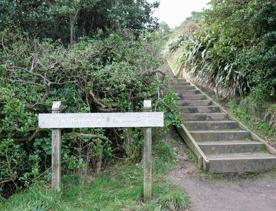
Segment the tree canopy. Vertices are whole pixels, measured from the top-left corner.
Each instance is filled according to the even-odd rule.
[[[70,35],[79,38],[79,37],[95,35],[100,30],[108,34],[125,30],[129,30],[137,36],[143,32],[146,31],[155,29],[157,25],[156,19],[152,17],[152,10],[158,6],[158,3],[149,3],[145,0],[41,0],[33,1],[31,0],[25,1],[4,0],[0,2],[0,29],[7,27],[17,27],[35,37],[58,39],[68,43],[70,39]]]

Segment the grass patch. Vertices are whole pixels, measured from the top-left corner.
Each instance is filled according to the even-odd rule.
[[[271,127],[268,123],[263,120],[258,118],[254,115],[249,113],[247,110],[246,106],[242,104],[240,105],[239,105],[234,101],[230,101],[228,104],[229,109],[232,115],[233,115],[237,118],[244,124],[249,128],[254,131],[255,131],[259,134],[266,137],[271,138],[275,140],[276,136],[276,128]]]
[[[141,163],[136,164],[128,163],[121,163],[116,165],[109,169],[104,173],[97,177],[88,185],[81,185],[79,176],[63,176],[62,181],[63,187],[62,192],[50,191],[49,186],[46,182],[40,181],[34,184],[27,190],[16,194],[7,200],[0,201],[0,210],[28,210],[32,211],[65,210],[111,210],[167,210],[172,207],[176,209],[185,210],[189,203],[189,198],[183,191],[179,191],[176,187],[166,181],[166,174],[174,164],[176,157],[171,147],[162,141],[153,144],[154,167],[153,174],[153,199],[151,203],[145,204],[142,201],[143,185],[143,168]]]
[[[184,152],[185,150],[185,154],[187,154],[188,158],[194,162],[197,163],[198,161],[198,159],[194,152],[193,152],[189,147],[185,148]]]
[[[181,49],[178,49],[177,51],[170,55],[170,56],[167,60],[170,67],[174,74],[178,76],[179,75],[182,73],[182,66],[181,59],[182,55],[181,57],[182,52]]]

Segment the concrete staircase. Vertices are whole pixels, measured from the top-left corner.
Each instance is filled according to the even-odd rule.
[[[270,146],[263,140],[230,115],[227,111],[199,89],[199,88],[183,79],[175,79],[169,82],[170,87],[175,90],[179,97],[178,104],[182,112],[183,124],[179,130],[180,134],[196,155],[198,159],[200,167],[209,172],[216,173],[226,173],[235,172],[239,173],[248,172],[255,172],[269,170],[276,167],[276,150]]]

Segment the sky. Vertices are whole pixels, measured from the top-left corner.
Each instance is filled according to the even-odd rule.
[[[205,7],[209,1],[210,0],[159,0],[160,4],[159,8],[155,11],[154,16],[158,17],[162,23],[162,21],[163,21],[167,23],[172,28],[181,24],[186,18],[190,16],[192,11],[199,11]],[[150,2],[159,1],[157,0],[147,0]]]

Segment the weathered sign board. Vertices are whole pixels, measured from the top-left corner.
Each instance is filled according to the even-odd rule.
[[[152,192],[152,141],[151,127],[164,127],[164,118],[162,112],[151,112],[151,101],[144,101],[144,112],[113,113],[60,113],[61,102],[54,102],[52,108],[52,114],[39,114],[39,128],[45,128],[52,129],[52,188],[60,190],[61,166],[61,129],[66,128],[144,128],[144,137],[145,135],[144,148],[144,200],[148,202],[151,198]]]
[[[43,114],[39,114],[39,128],[53,128],[57,129],[68,128],[130,128],[134,127],[136,128],[159,127],[163,127],[163,112],[131,112],[127,113],[61,113]]]

